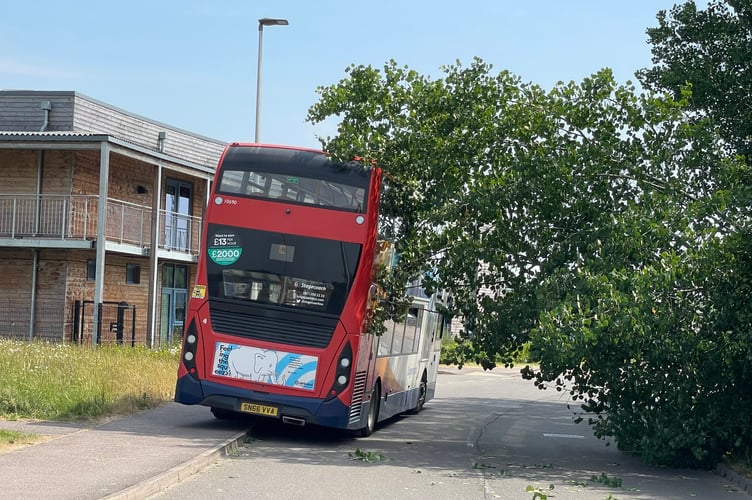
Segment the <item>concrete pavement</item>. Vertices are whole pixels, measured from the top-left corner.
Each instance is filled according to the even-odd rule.
[[[47,441],[0,454],[0,499],[18,499],[25,498],[65,500],[103,499],[118,500],[145,498],[195,473],[223,454],[230,452],[245,438],[249,421],[217,421],[206,407],[181,405],[176,403],[169,403],[160,407],[96,425],[25,421],[0,421],[0,429],[20,431],[50,437]]]

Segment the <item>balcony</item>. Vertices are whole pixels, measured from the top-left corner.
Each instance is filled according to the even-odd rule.
[[[96,240],[99,200],[97,195],[52,195],[0,194],[0,246],[33,247],[90,248]],[[151,226],[152,208],[114,199],[108,199],[106,209],[105,237],[107,249],[145,255],[152,251]],[[160,230],[158,246],[161,252],[178,257],[188,257],[192,260],[198,255],[201,224],[201,218],[160,209]]]

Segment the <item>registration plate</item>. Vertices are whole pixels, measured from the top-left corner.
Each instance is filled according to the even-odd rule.
[[[260,415],[272,417],[278,417],[278,407],[257,404],[245,402],[243,402],[240,409],[243,412]]]

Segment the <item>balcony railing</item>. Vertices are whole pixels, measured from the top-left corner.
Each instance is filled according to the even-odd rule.
[[[160,225],[162,229],[160,236],[159,246],[164,249],[189,253],[193,255],[198,254],[202,220],[201,218],[164,210],[160,210],[160,216],[161,220]]]
[[[108,199],[106,210],[105,236],[107,240],[123,244],[127,244],[142,247],[151,247],[151,208],[144,206],[118,200]]]
[[[52,195],[0,194],[0,238],[23,239],[48,239],[92,241],[97,238],[98,195]],[[115,199],[107,199],[105,235],[107,241],[145,248],[151,248],[151,208]],[[198,254],[201,218],[168,211],[160,210],[160,227],[159,248],[194,255]]]
[[[72,195],[0,195],[0,237],[21,238],[34,237],[38,238],[67,239],[81,239],[88,240],[96,238],[96,222],[92,223],[91,213],[95,215],[92,221],[96,221],[96,215],[98,200],[98,196]]]

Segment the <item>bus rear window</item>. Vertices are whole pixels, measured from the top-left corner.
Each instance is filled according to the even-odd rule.
[[[277,274],[255,272],[246,270],[230,269],[223,271],[222,276],[224,288],[224,296],[230,298],[316,310],[326,310],[337,284],[323,281],[306,280],[292,276],[281,276]]]
[[[344,183],[329,179],[318,179],[278,173],[268,173],[256,171],[225,169],[222,173],[217,192],[250,197],[256,197],[274,200],[306,204],[363,212],[365,204],[365,188]]]
[[[271,305],[334,314],[339,314],[349,293],[360,256],[361,246],[354,243],[209,224],[210,245],[206,250],[208,258],[206,264],[210,299],[229,299],[235,302]]]

